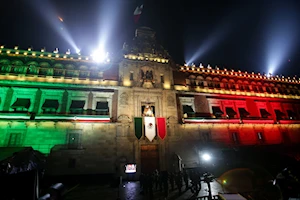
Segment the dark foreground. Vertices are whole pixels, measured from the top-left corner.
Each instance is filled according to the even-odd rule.
[[[109,200],[118,199],[118,196],[122,200],[136,200],[151,199],[149,194],[143,194],[141,191],[139,182],[126,182],[121,183],[120,189],[116,188],[113,188],[108,185],[97,185],[91,184],[93,185],[86,184],[82,185],[78,185],[70,190],[66,196],[65,200],[79,200],[94,199]],[[201,197],[208,196],[208,188],[206,183],[202,183],[202,188],[198,194],[193,194],[190,189],[185,190],[185,185],[180,195],[178,191],[175,187],[175,190],[169,192],[167,199],[177,200],[181,199],[185,200],[190,199],[195,199],[195,197]],[[228,192],[223,190],[221,185],[217,181],[211,182],[212,194],[215,195],[219,193]],[[153,190],[153,199],[165,199],[162,191],[158,190]]]

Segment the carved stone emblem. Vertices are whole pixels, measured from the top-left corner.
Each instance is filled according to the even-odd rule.
[[[174,106],[175,102],[174,97],[173,98],[170,94],[167,98],[167,105],[170,106]]]
[[[129,97],[127,93],[125,92],[123,92],[120,96],[120,105],[128,105],[128,101]]]

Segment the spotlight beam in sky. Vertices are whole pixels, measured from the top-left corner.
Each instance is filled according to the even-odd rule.
[[[69,43],[75,51],[76,52],[80,51],[79,50],[79,49],[74,41],[72,37],[65,26],[63,18],[58,14],[53,6],[49,0],[42,0],[44,1],[36,0],[35,0],[30,1],[31,2],[33,7],[38,11],[43,18],[45,18],[50,25]]]
[[[111,41],[110,37],[114,36],[113,29],[116,24],[121,11],[122,5],[122,1],[116,0],[105,0],[107,1],[102,1],[99,10],[99,18],[98,22],[99,24],[99,33],[98,44],[97,49],[107,49],[109,45],[109,41]]]
[[[204,41],[197,50],[193,52],[192,56],[185,55],[185,59],[187,64],[189,65],[197,60],[199,60],[199,58],[203,57],[204,54],[208,52],[212,49],[228,36],[233,30],[243,22],[245,21],[247,17],[246,12],[251,12],[247,9],[245,10],[243,9],[236,9],[236,11],[231,13],[231,14],[224,18],[219,24]],[[234,24],[231,22],[235,21],[235,23]],[[190,52],[185,52],[188,53]]]
[[[276,9],[276,14],[271,13],[267,24],[265,33],[266,43],[266,66],[269,73],[273,73],[279,69],[285,62],[289,60],[289,56],[295,47],[297,36],[299,32],[297,20],[298,20],[297,11],[290,7],[286,7],[281,7]]]

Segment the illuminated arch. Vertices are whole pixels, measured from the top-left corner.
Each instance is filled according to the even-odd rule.
[[[6,65],[10,64],[10,60],[6,59],[2,59],[1,61],[0,59],[0,64],[2,65]]]
[[[41,66],[39,67],[45,68],[49,68],[52,66],[47,62],[42,62],[38,64]]]
[[[219,78],[218,77],[214,77],[213,80],[215,82],[220,82]]]
[[[228,81],[225,77],[224,79],[223,77],[222,82],[228,82]]]
[[[71,70],[75,69],[75,66],[71,64],[67,64],[66,66],[65,64],[65,68],[69,70]]]
[[[212,78],[209,76],[208,76],[204,79],[207,81],[212,81]]]
[[[199,80],[204,80],[203,76],[197,76],[196,79]]]
[[[19,66],[23,65],[23,62],[19,60],[14,60],[10,63],[13,65]]]
[[[52,66],[55,68],[64,68],[64,65],[60,63],[57,63]]]
[[[34,61],[29,61],[31,62],[27,62],[26,65],[29,66],[39,66],[38,62]]]
[[[82,66],[79,66],[79,70],[87,71],[88,69],[88,67],[84,65],[80,65]]]
[[[189,79],[195,79],[197,77],[193,75],[191,75],[190,74]]]
[[[229,79],[229,82],[234,84],[236,82],[232,79]]]

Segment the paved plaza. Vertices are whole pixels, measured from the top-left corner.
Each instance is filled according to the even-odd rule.
[[[122,183],[119,190],[117,188],[113,188],[107,185],[102,186],[94,185],[79,185],[70,191],[66,196],[66,200],[85,200],[89,199],[90,200],[94,199],[109,200],[117,199],[124,200],[138,200],[151,199],[148,195],[141,194],[140,186],[140,182],[126,182],[128,181]],[[182,200],[195,199],[196,195],[192,193],[190,189],[186,190],[184,185],[183,191],[179,196],[178,190],[170,191],[167,200]],[[223,190],[222,186],[217,181],[211,182],[212,195],[217,195],[218,193],[229,192]],[[204,196],[208,196],[208,189],[207,184],[202,182],[202,188],[198,194],[198,197]],[[163,192],[154,189],[154,194],[152,199],[157,200],[161,199],[163,200],[164,196]]]

